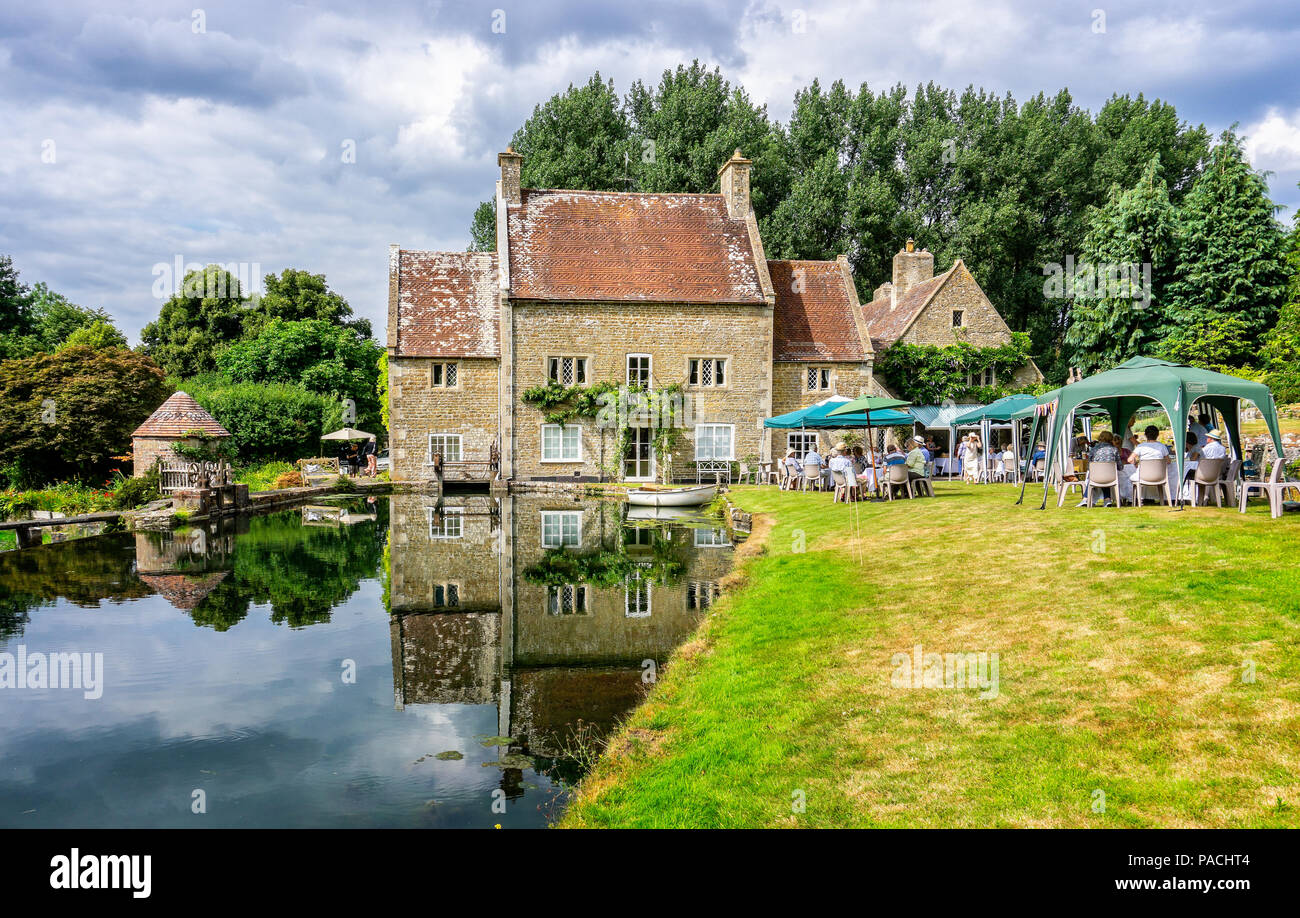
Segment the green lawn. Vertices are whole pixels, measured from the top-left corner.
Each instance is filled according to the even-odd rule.
[[[614,740],[561,823],[570,826],[1289,826],[1300,825],[1300,582],[1300,515],[1271,520],[1263,503],[1243,516],[1233,510],[1097,509],[1015,506],[1011,487],[940,484],[938,498],[904,502],[831,505],[830,496],[738,487],[733,499],[755,513],[755,538],[742,548],[737,585],[715,608],[695,639],[679,651],[648,699]],[[918,643],[926,653],[998,653],[998,690],[894,687],[895,654],[911,654]]]

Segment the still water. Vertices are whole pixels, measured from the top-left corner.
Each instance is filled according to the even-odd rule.
[[[108,535],[0,555],[0,827],[530,827],[553,823],[608,731],[637,704],[674,647],[689,635],[712,602],[733,555],[727,533],[706,520],[638,520],[625,504],[571,498],[395,495],[389,498],[341,501],[175,532]],[[40,684],[34,654],[83,654],[88,678],[102,660],[102,693]]]

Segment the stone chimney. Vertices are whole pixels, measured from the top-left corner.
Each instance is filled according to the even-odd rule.
[[[891,293],[893,306],[903,298],[909,289],[934,277],[934,255],[923,249],[916,251],[914,239],[908,239],[904,249],[895,255],[893,259],[892,289]]]
[[[521,167],[523,157],[514,151],[512,146],[508,146],[506,151],[498,154],[498,162],[500,169],[500,185],[503,198],[508,206],[521,204]]]
[[[732,156],[719,170],[721,192],[727,204],[728,214],[732,219],[745,219],[750,211],[750,169],[752,162],[742,156],[740,150],[736,149]]]

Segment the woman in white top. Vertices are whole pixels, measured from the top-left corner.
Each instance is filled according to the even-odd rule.
[[[982,454],[980,441],[977,435],[971,434],[968,439],[963,460],[963,478],[967,481],[978,482]]]

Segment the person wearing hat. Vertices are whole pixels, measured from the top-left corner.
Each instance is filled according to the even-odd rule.
[[[909,480],[925,479],[925,467],[928,460],[923,447],[925,442],[918,436],[913,436],[912,441],[912,449],[908,452],[905,463],[908,470]]]
[[[1201,450],[1201,454],[1204,459],[1222,459],[1227,457],[1227,452],[1222,443],[1222,434],[1217,428],[1206,431],[1206,441],[1204,446]]]

